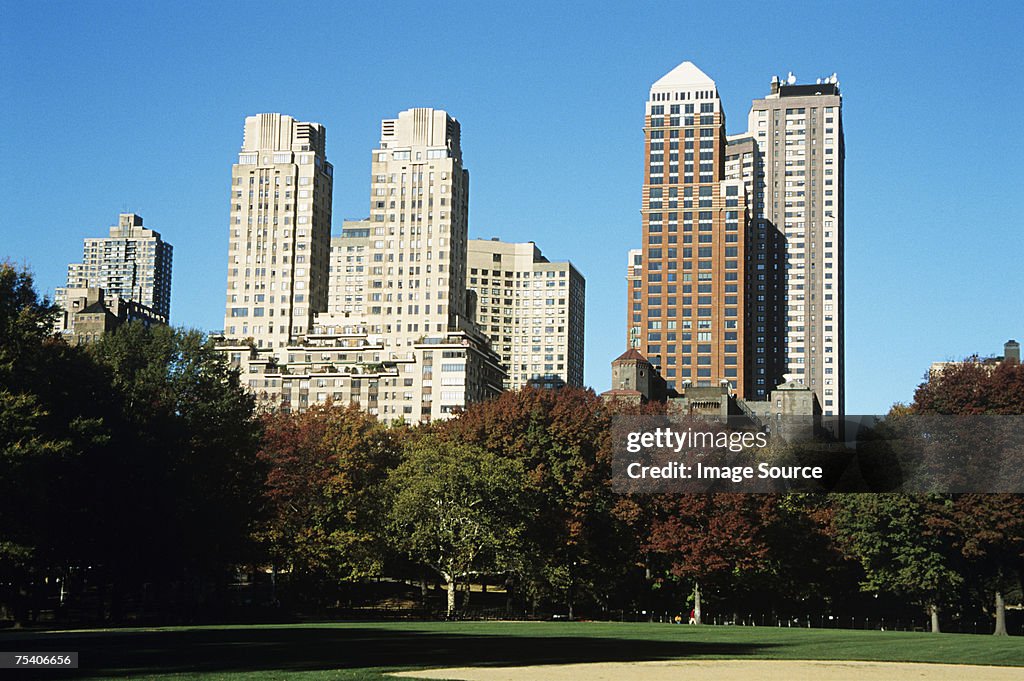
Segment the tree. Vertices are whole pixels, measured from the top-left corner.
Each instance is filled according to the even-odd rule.
[[[1024,415],[1024,364],[1001,362],[994,365],[980,362],[976,356],[959,363],[948,365],[939,373],[932,375],[916,389],[913,402],[910,406],[912,412],[918,414],[970,415],[990,414],[1007,415]]]
[[[13,602],[16,620],[24,620],[24,598],[57,567],[65,564],[88,543],[82,530],[85,517],[81,512],[88,494],[77,474],[82,461],[106,445],[111,425],[104,417],[104,411],[118,400],[111,393],[106,374],[77,348],[70,348],[54,335],[53,326],[58,310],[35,292],[31,273],[0,262],[0,586],[0,612]]]
[[[384,519],[381,487],[389,470],[398,464],[399,450],[394,432],[355,406],[344,407],[329,404],[314,407],[303,413],[277,413],[264,417],[264,435],[259,456],[267,467],[266,493],[271,509],[270,517],[260,535],[269,548],[274,564],[288,566],[296,582],[308,579],[318,582],[350,581],[379,573],[382,566],[381,525]]]
[[[770,549],[767,539],[767,530],[776,517],[775,498],[769,495],[720,493],[664,495],[656,501],[657,511],[651,526],[647,548],[669,560],[669,572],[676,577],[692,580],[695,617],[698,624],[702,621],[702,587],[714,583],[726,585],[738,574],[765,569]]]
[[[253,415],[253,400],[222,356],[200,332],[127,324],[88,348],[69,346],[52,331],[57,310],[34,292],[30,273],[0,263],[0,586],[0,603],[14,601],[16,611],[46,583],[60,579],[62,602],[69,593],[63,584],[85,580],[109,595],[110,617],[117,620],[125,586],[184,579],[191,584],[224,580],[230,566],[251,556],[250,533],[259,508],[261,476],[255,454],[260,428]]]
[[[934,520],[943,513],[946,500],[937,496],[930,497],[901,494],[838,494],[834,496],[835,506],[834,520],[836,537],[849,556],[861,563],[866,576],[860,587],[865,591],[887,591],[907,598],[924,609],[931,619],[931,631],[940,632],[939,612],[942,605],[951,600],[951,593],[963,583],[963,578],[956,565],[955,554],[947,536],[935,529]]]
[[[977,578],[994,602],[995,635],[1005,635],[1005,595],[1008,588],[1020,587],[1020,566],[1024,551],[1024,501],[1015,494],[967,494],[953,496],[949,514],[935,523],[956,537],[955,541]],[[1005,361],[995,364],[980,362],[976,356],[949,366],[917,387],[911,407],[912,413],[927,415],[1024,415],[1024,365]],[[985,448],[1004,456],[1003,472],[1020,476],[1019,423],[995,423],[992,419],[982,422],[989,431],[979,436],[962,438],[969,443],[983,437],[1000,440],[998,446]]]
[[[1016,495],[992,494],[964,494],[955,496],[948,506],[948,513],[933,524],[954,534],[955,544],[967,561],[972,573],[978,577],[982,591],[994,600],[995,635],[1007,635],[1005,611],[1005,595],[1013,588],[1019,592],[1021,581],[1021,567],[1024,563],[1024,498]]]
[[[453,442],[469,442],[521,465],[525,473],[524,508],[528,510],[520,558],[511,568],[518,589],[536,606],[546,598],[566,605],[570,617],[575,616],[579,600],[607,609],[611,593],[620,588],[637,562],[636,542],[627,524],[614,512],[620,499],[610,490],[611,462],[610,424],[615,410],[589,390],[566,388],[554,391],[526,388],[504,393],[497,399],[471,405],[460,417],[439,427],[439,436]]]
[[[521,530],[519,497],[523,486],[522,469],[518,464],[473,446],[441,441],[431,436],[409,445],[402,463],[389,475],[387,483],[390,493],[390,522],[392,541],[412,558],[435,570],[448,583],[447,616],[454,617],[456,610],[456,594],[459,582],[481,572],[501,570],[509,563],[518,546]]]
[[[159,579],[188,575],[191,580],[222,582],[227,570],[235,564],[248,562],[253,558],[252,533],[261,510],[263,473],[256,455],[261,427],[254,414],[254,400],[212,341],[197,331],[128,323],[88,347],[95,360],[110,369],[112,386],[122,397],[124,430],[95,463],[94,490],[101,517],[109,523],[99,538],[106,553],[103,562],[116,582],[137,581],[147,575]],[[126,535],[137,538],[129,550],[122,541]]]

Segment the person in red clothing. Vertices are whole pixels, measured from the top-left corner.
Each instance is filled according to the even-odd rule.
[[[689,620],[688,624],[693,625],[697,624],[696,618],[696,614],[695,609],[691,609],[690,615],[689,616]]]

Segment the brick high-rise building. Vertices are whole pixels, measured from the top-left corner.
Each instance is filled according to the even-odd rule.
[[[300,122],[291,117],[273,112],[246,117],[242,148],[232,170],[227,288],[224,334],[228,338],[252,338],[257,347],[282,348],[310,332],[316,314],[327,309],[333,173],[325,152],[325,129],[320,123]]]
[[[715,83],[691,62],[683,62],[652,85],[646,106],[645,127],[645,167],[642,206],[643,247],[639,275],[630,280],[630,312],[628,336],[631,343],[658,368],[670,388],[681,389],[686,385],[717,386],[727,382],[739,398],[746,395],[748,388],[745,287],[746,275],[746,199],[743,180],[725,178],[726,135],[724,113]]]

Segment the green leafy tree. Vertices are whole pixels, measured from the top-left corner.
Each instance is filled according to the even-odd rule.
[[[848,494],[835,496],[835,513],[833,519],[837,540],[850,557],[860,562],[866,575],[860,587],[865,591],[885,591],[904,597],[922,607],[931,618],[931,631],[938,633],[940,607],[952,599],[953,593],[963,584],[963,577],[958,568],[955,552],[946,534],[935,530],[934,521],[943,514],[946,500],[942,498],[899,494]]]
[[[441,426],[439,436],[454,442],[468,442],[521,465],[525,473],[524,507],[530,511],[523,532],[523,549],[518,561],[509,567],[518,585],[535,606],[546,598],[566,605],[571,618],[580,599],[606,609],[612,594],[620,589],[637,563],[636,541],[626,522],[615,511],[620,498],[611,491],[611,469],[610,424],[615,411],[591,391],[571,388],[554,391],[527,389],[503,393],[499,398],[470,406],[460,417]]]
[[[250,539],[261,510],[263,474],[256,456],[260,433],[252,396],[240,385],[238,376],[210,341],[198,331],[130,323],[107,335],[88,349],[95,359],[109,369],[114,389],[122,396],[124,431],[97,463],[95,483],[98,497],[112,500],[100,515],[111,523],[104,535],[112,579],[123,581],[149,575],[168,577],[186,574],[194,578],[222,581],[230,565],[250,561],[254,556]],[[121,548],[124,536],[137,537],[135,546]],[[123,512],[125,507],[134,509],[130,515]]]
[[[453,617],[456,611],[456,592],[460,582],[480,573],[502,571],[513,559],[520,546],[522,469],[518,463],[493,454],[474,446],[441,441],[433,437],[427,437],[408,445],[403,462],[389,475],[387,484],[390,492],[390,531],[395,544],[412,558],[433,569],[448,583],[447,615]]]
[[[37,295],[30,272],[0,262],[0,610],[13,610],[16,621],[24,621],[25,601],[38,584],[51,576],[60,576],[88,542],[83,528],[89,522],[81,512],[89,493],[78,476],[82,461],[108,443],[110,426],[103,414],[116,402],[105,374],[78,349],[69,347],[52,332],[58,309]]]

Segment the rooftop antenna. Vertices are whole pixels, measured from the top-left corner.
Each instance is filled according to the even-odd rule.
[[[795,74],[794,76],[793,72],[789,72],[787,77],[787,81],[786,81],[788,85],[795,85],[797,80]]]

